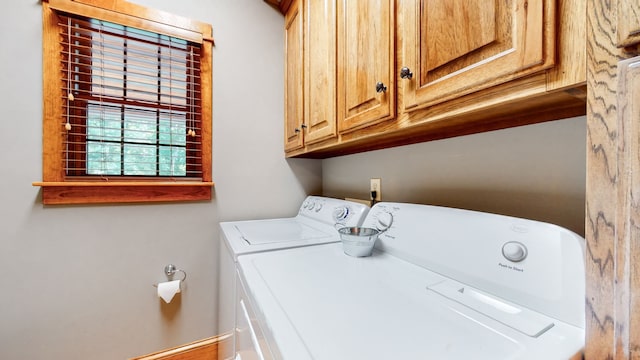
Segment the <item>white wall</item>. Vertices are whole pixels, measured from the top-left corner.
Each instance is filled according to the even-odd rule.
[[[381,177],[382,201],[411,202],[455,207],[497,213],[555,223],[584,236],[584,217],[586,162],[586,117],[568,119],[419,144],[323,160],[323,193],[328,196],[368,198],[369,178]]]
[[[42,206],[38,188],[30,186],[32,182],[41,180],[42,87],[41,8],[37,1],[9,0],[0,16],[1,53],[0,106],[3,110],[0,131],[2,185],[0,189],[0,263],[2,283],[0,294],[0,359],[123,359],[164,349],[216,335],[218,243],[217,223],[222,220],[293,215],[305,194],[321,192],[321,162],[314,160],[285,160],[282,147],[283,79],[283,17],[260,0],[141,0],[136,2],[211,23],[214,29],[213,178],[216,183],[214,200],[210,202],[144,205],[79,206]],[[188,278],[180,298],[165,307],[156,296],[152,284],[164,280],[163,267],[170,262],[188,271]]]

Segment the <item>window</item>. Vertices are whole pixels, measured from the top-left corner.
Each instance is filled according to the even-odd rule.
[[[211,62],[211,26],[117,0],[50,0],[43,3],[43,76],[44,80],[43,157],[43,181],[33,185],[43,186],[43,200],[44,204],[207,200],[211,198]]]
[[[67,16],[58,16],[63,30],[61,38],[62,54],[62,71],[66,97],[63,107],[66,135],[64,156],[66,176],[146,176],[180,178],[200,176],[200,151],[197,133],[201,131],[200,107],[198,103],[200,70],[199,45],[164,35],[98,20]]]

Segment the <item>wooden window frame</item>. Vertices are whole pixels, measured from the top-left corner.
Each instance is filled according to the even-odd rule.
[[[188,19],[169,13],[144,7],[121,0],[46,0],[42,2],[43,14],[43,180],[32,185],[42,187],[42,201],[44,205],[55,204],[128,203],[137,202],[202,201],[210,200],[213,183],[211,175],[212,61],[212,52],[213,42],[211,25]],[[60,30],[57,20],[57,11],[110,22],[175,37],[202,44],[202,50],[200,66],[201,81],[200,85],[201,101],[202,180],[172,180],[148,178],[142,179],[129,179],[116,177],[95,179],[76,179],[66,176],[63,162],[61,158],[63,151],[63,141],[61,125],[64,97],[60,84],[60,74],[63,65],[60,60],[61,46],[59,42]]]

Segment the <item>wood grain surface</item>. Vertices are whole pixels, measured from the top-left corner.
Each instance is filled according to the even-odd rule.
[[[395,9],[393,0],[383,0],[381,1],[339,1],[337,8],[338,39],[337,76],[337,111],[338,131],[343,132],[350,131],[393,118],[395,114]],[[379,81],[386,86],[386,91],[376,92],[376,85]]]
[[[303,1],[299,0],[293,0],[285,18],[285,111],[284,134],[284,144],[285,152],[302,148],[304,144],[303,132],[301,127],[304,117],[304,87],[303,79],[304,75],[303,62]]]
[[[620,62],[633,55],[618,48],[616,33],[618,29],[617,5],[622,6],[637,0],[623,0],[608,2],[589,0],[587,4],[587,77],[588,94],[587,111],[587,174],[586,197],[586,225],[585,234],[587,241],[586,261],[587,279],[586,308],[586,359],[639,359],[638,309],[636,299],[640,294],[640,285],[638,281],[640,266],[638,219],[638,183],[640,128],[638,124],[638,104],[639,99],[638,61]]]
[[[177,347],[130,359],[131,360],[217,360],[219,356],[225,353],[225,349],[232,348],[231,343],[233,339],[230,334],[226,334],[219,336],[205,339]]]
[[[336,61],[337,22],[336,13],[336,0],[305,0],[304,9],[304,92],[304,122],[306,126],[304,137],[305,145],[337,136],[336,109],[336,78],[337,74]]]

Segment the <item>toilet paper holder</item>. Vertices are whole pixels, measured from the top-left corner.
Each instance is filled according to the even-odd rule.
[[[182,272],[183,276],[180,280],[180,284],[186,280],[187,274],[184,270],[178,268],[174,265],[173,264],[169,264],[164,267],[164,272],[167,277],[169,280],[173,280],[173,277],[176,272]],[[152,286],[157,287],[157,283]]]

